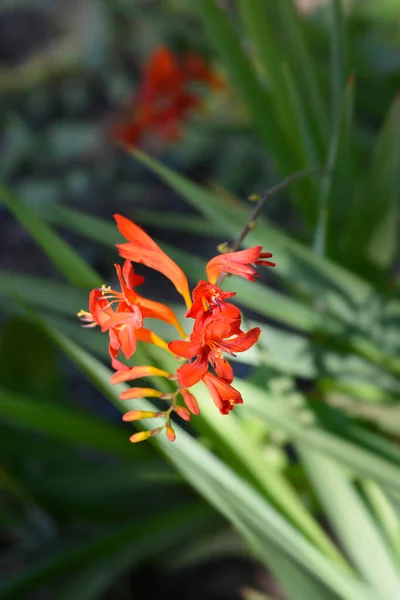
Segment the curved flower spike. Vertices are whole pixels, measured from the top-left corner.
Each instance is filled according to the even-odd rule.
[[[272,252],[262,253],[262,246],[255,246],[255,247],[240,251],[234,252],[230,252],[218,255],[209,261],[206,266],[206,270],[208,279],[211,284],[215,284],[222,273],[234,274],[255,282],[255,277],[258,276],[255,267],[256,265],[265,266],[275,266],[275,263],[263,259],[272,257]]]
[[[143,230],[131,221],[121,215],[114,215],[119,231],[128,241],[128,243],[116,244],[121,256],[135,263],[143,264],[164,274],[167,278],[171,280],[177,290],[183,297],[188,308],[192,306],[187,277],[179,266],[169,257],[160,248]]]

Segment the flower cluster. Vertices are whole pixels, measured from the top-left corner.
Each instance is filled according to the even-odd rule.
[[[200,107],[202,103],[201,97],[194,91],[190,89],[191,84],[200,83],[215,89],[223,87],[223,83],[220,77],[208,66],[200,55],[191,52],[185,53],[179,61],[168,47],[160,47],[155,50],[145,68],[139,89],[131,103],[130,109],[131,115],[126,121],[115,128],[113,133],[117,140],[128,146],[138,145],[146,135],[155,133],[162,138],[172,141],[180,137],[181,123],[191,111]]]
[[[170,402],[169,409],[160,412],[133,410],[125,414],[123,420],[129,421],[155,417],[164,417],[164,422],[159,428],[134,434],[130,441],[141,441],[165,429],[168,439],[175,440],[175,434],[171,422],[171,413],[175,413],[185,420],[189,420],[192,414],[200,414],[196,398],[188,389],[203,380],[214,402],[221,413],[225,415],[243,401],[241,395],[232,385],[234,375],[231,365],[225,355],[233,356],[250,348],[256,343],[260,334],[260,328],[254,328],[246,332],[241,329],[241,315],[239,309],[229,301],[236,293],[222,290],[217,281],[225,274],[235,274],[254,282],[256,275],[256,266],[275,266],[269,259],[272,253],[263,253],[261,245],[241,251],[223,253],[210,260],[206,266],[207,281],[200,280],[190,296],[187,277],[182,270],[140,227],[121,215],[115,215],[118,228],[127,242],[117,245],[120,256],[125,259],[124,266],[115,265],[121,291],[104,286],[90,291],[89,310],[78,313],[85,327],[99,326],[101,331],[109,333],[109,351],[114,372],[111,381],[116,384],[153,376],[161,377],[178,382],[174,393],[164,394],[158,390],[146,387],[131,387],[120,395],[121,400],[149,397],[157,397]],[[140,263],[160,272],[170,280],[184,300],[187,308],[186,317],[194,321],[191,334],[187,336],[173,311],[165,305],[142,296],[135,290],[145,279],[135,273],[132,263]],[[129,360],[135,352],[137,341],[154,344],[170,352],[178,359],[185,359],[174,374],[152,366],[127,366],[121,359],[121,354]],[[143,325],[146,318],[154,318],[172,324],[181,338],[168,343]],[[180,396],[184,404],[179,403]]]

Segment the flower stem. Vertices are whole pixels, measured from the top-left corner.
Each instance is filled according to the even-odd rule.
[[[250,231],[254,229],[256,225],[256,221],[270,197],[280,192],[293,182],[315,174],[325,174],[327,171],[327,167],[323,164],[322,166],[314,167],[297,171],[288,176],[261,194],[258,201],[244,227],[232,245],[229,249],[229,252],[237,251],[240,246]],[[222,273],[219,277],[216,283],[219,285],[223,282],[227,275],[227,273]]]

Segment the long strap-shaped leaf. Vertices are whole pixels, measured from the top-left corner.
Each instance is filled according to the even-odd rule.
[[[7,189],[4,185],[0,183],[0,199],[8,209],[21,223],[30,233],[34,239],[69,282],[77,286],[84,287],[90,286],[95,287],[101,284],[98,276],[93,269],[74,252],[66,242],[61,238],[26,206]]]
[[[381,596],[337,566],[319,552],[298,532],[267,502],[254,490],[231,470],[181,429],[177,426],[177,441],[172,444],[163,436],[154,437],[154,442],[191,484],[197,490],[238,528],[244,536],[257,541],[257,551],[262,552],[264,541],[275,544],[284,552],[331,588],[344,600],[357,600],[361,598],[371,600],[385,600]],[[110,371],[76,345],[53,329],[48,328],[42,320],[42,325],[53,340],[92,380],[122,411],[135,405],[129,401],[122,404],[118,399],[119,390],[109,383]],[[148,401],[142,404],[146,409],[153,407]],[[157,422],[151,419],[148,427],[153,427]]]
[[[171,541],[186,538],[191,529],[197,529],[199,521],[204,523],[204,518],[210,519],[203,507],[194,507],[182,507],[178,510],[142,520],[136,519],[123,525],[118,525],[92,537],[87,537],[60,548],[49,548],[49,554],[2,580],[0,587],[0,599],[22,598],[21,594],[30,594],[42,583],[48,580],[50,576],[55,577],[80,567],[87,562],[91,563],[106,560],[106,565],[114,555],[125,556],[121,566],[126,567],[154,552],[154,548],[161,549],[171,548]],[[118,575],[118,570],[114,569],[114,574]]]
[[[236,385],[246,399],[242,410],[259,416],[267,422],[284,431],[296,442],[305,443],[310,449],[327,455],[338,460],[341,464],[346,465],[360,475],[371,478],[381,483],[384,488],[400,491],[400,467],[394,464],[375,453],[369,451],[356,444],[334,435],[315,425],[306,425],[301,422],[301,418],[294,420],[283,403],[273,398],[270,394],[246,381],[241,381]]]
[[[390,555],[390,551],[374,521],[374,518],[355,489],[352,482],[342,466],[332,459],[315,452],[303,443],[297,445],[302,461],[313,483],[313,487],[316,491],[337,534],[345,549],[367,581],[382,592],[385,597],[395,599],[400,596],[400,579],[397,568]]]

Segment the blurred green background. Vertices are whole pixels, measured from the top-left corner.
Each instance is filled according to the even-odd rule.
[[[398,0],[293,0],[3,0],[0,7],[0,214],[1,218],[0,263],[0,598],[80,600],[98,599],[307,600],[398,600],[400,596],[400,364],[399,231],[400,143],[400,4]],[[221,420],[204,391],[199,393],[202,412],[172,445],[157,439],[154,444],[129,445],[130,427],[121,423],[117,394],[108,383],[106,340],[96,331],[82,331],[74,314],[86,305],[90,287],[114,282],[115,243],[119,241],[111,216],[119,211],[143,226],[187,272],[193,284],[204,275],[204,263],[224,240],[233,241],[253,208],[247,196],[261,192],[297,170],[327,164],[329,172],[300,181],[269,200],[260,223],[245,244],[260,244],[273,253],[278,267],[256,283],[228,280],[249,324],[262,324],[262,342],[235,365],[245,405]],[[113,143],[108,133],[139,86],[144,66],[158,45],[168,46],[179,56],[190,50],[199,54],[228,82],[222,91],[201,90],[204,106],[184,120],[182,136],[178,141],[153,140],[134,158]],[[160,275],[146,272],[145,295],[175,304],[178,300]],[[165,365],[162,353],[139,348],[137,362]]]

